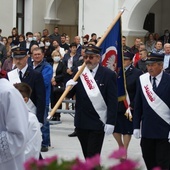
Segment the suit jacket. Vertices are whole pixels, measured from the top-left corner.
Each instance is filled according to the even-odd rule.
[[[76,53],[75,56],[73,58],[73,66],[71,68],[72,72],[76,69],[77,65],[77,61],[79,60],[79,57]],[[70,53],[66,53],[64,56],[63,60],[62,60],[66,67],[67,70],[68,67],[67,66],[69,58],[70,58]],[[70,78],[71,80],[72,75],[71,75],[67,73],[66,73],[64,82],[66,83]]]
[[[78,84],[72,89],[75,94],[76,94],[75,117],[75,127],[77,127],[83,129],[96,130],[100,130],[104,129],[104,125],[102,121],[99,118],[99,116],[93,106],[84,88],[80,78],[78,80]],[[107,68],[100,65],[99,65],[98,69],[94,78],[102,95],[105,102],[107,106],[107,117],[106,124],[108,124],[115,125],[117,112],[117,103],[118,99],[117,92],[117,87],[116,76],[115,72],[112,71]]]
[[[57,84],[62,83],[64,83],[64,77],[66,73],[66,68],[65,64],[61,61],[59,61],[57,69],[55,71],[55,76],[54,77]],[[53,67],[53,62],[52,65]]]
[[[130,107],[133,108],[134,108],[134,100],[136,92],[137,82],[138,79],[141,74],[142,76],[142,71],[138,69],[131,65],[126,71],[125,73],[126,81],[126,86],[130,101]],[[124,112],[125,114],[126,109],[124,103],[125,102],[119,102],[118,107],[118,111],[120,112]]]
[[[39,121],[39,122],[43,123],[44,121],[45,105],[46,101],[44,100],[46,99],[45,88],[44,81],[41,73],[38,72],[29,67],[28,67],[21,81],[27,83],[32,89],[32,93],[30,98],[37,108],[37,114],[36,114]]]
[[[36,41],[32,41],[31,40],[30,45],[28,50],[30,54],[32,52],[30,51],[32,46],[35,45],[39,46],[38,42]],[[20,47],[24,49],[28,49],[26,47],[26,41],[22,41],[21,43],[20,41]]]
[[[140,82],[138,82],[139,84],[137,88],[137,90],[135,100],[135,106],[133,119],[134,129],[140,129],[140,124],[142,120],[142,122],[141,127],[142,125],[142,137],[146,138],[161,139],[167,139],[170,129],[170,125],[166,123],[163,119],[158,116],[155,112],[149,105],[142,91]],[[163,72],[162,78],[155,92],[163,101],[170,109],[170,96],[169,98],[170,90],[170,75],[166,74],[168,73]]]

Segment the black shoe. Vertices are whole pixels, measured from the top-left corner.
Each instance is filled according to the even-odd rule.
[[[53,117],[52,116],[51,121],[57,121],[57,118],[55,117]]]
[[[42,146],[41,148],[41,152],[47,152],[48,151],[48,147],[46,146]]]
[[[76,137],[77,135],[76,131],[75,131],[67,136],[71,137]]]
[[[56,118],[56,121],[60,121],[60,117],[58,115]]]

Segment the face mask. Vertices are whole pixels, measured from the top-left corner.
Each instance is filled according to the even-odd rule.
[[[31,37],[29,37],[28,40],[30,42],[34,39]]]
[[[33,41],[37,41],[37,37],[33,37],[32,39]]]
[[[60,57],[58,56],[56,56],[53,58],[54,62],[59,62],[60,61]]]
[[[50,46],[50,42],[45,42],[45,46]]]
[[[165,36],[169,36],[169,33],[165,33]]]

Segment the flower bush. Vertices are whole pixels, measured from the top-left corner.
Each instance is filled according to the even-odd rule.
[[[91,158],[88,158],[84,161],[83,161],[78,158],[76,158],[70,161],[68,161],[61,159],[60,161],[57,156],[53,156],[49,158],[46,158],[42,160],[37,160],[33,158],[24,163],[25,170],[95,170],[93,169],[98,170],[139,170],[140,168],[139,163],[136,161],[131,160],[129,159],[125,159],[122,161],[121,161],[115,165],[113,165],[107,168],[100,166],[101,161],[99,155],[97,155]],[[109,159],[118,159],[122,160],[126,155],[126,151],[124,148],[120,148],[120,149],[113,152],[108,158]],[[160,168],[156,168],[153,170],[160,170]]]

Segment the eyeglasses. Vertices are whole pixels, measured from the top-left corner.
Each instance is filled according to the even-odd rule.
[[[85,59],[89,58],[91,60],[96,56],[93,55],[85,55],[84,58]]]

